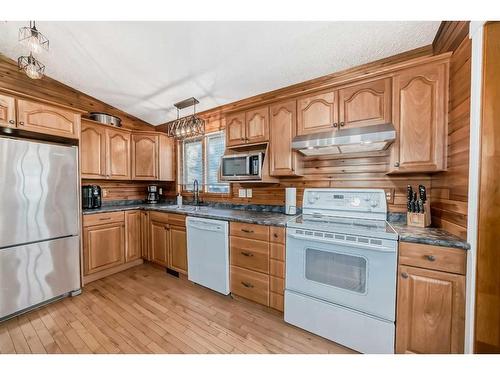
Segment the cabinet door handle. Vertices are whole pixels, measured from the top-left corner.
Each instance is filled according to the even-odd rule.
[[[344,122],[340,122],[339,126],[342,127],[344,127],[345,123]]]
[[[253,257],[253,254],[249,252],[243,251],[240,252],[240,253],[245,256],[248,257]]]
[[[399,162],[395,162],[394,165],[395,167],[399,167],[400,165],[400,163]]]
[[[22,122],[19,122],[19,125],[24,125],[24,122],[20,121]]]
[[[9,120],[10,125],[11,124],[15,124],[15,121],[13,120]]]
[[[245,229],[241,229],[242,232],[249,233],[254,233],[254,231],[253,230]]]
[[[409,277],[408,273],[404,272],[402,272],[401,275],[402,278],[407,279]]]
[[[254,286],[250,283],[249,283],[242,281],[241,283],[244,287],[249,288],[253,288]]]
[[[431,261],[435,261],[436,259],[437,258],[433,255],[427,255],[425,256],[427,260]]]
[[[273,234],[274,238],[278,238],[279,237],[277,233],[275,233]]]
[[[337,123],[333,123],[333,127],[336,128],[338,127],[338,124]]]

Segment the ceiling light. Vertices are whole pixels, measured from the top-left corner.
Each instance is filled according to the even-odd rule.
[[[196,105],[200,102],[193,97],[182,101],[173,105],[177,108],[177,119],[173,121],[168,124],[167,133],[169,137],[173,137],[177,139],[184,139],[188,137],[193,137],[203,135],[205,132],[205,121],[202,119],[196,116]],[[179,110],[186,108],[192,106],[193,106],[193,114],[179,119]]]
[[[27,76],[32,79],[40,79],[44,76],[45,66],[39,61],[31,54],[28,56],[20,56],[18,59],[18,65],[19,69],[24,71]]]
[[[36,54],[41,52],[49,50],[49,40],[41,33],[37,30],[36,26],[35,21],[30,21],[30,27],[23,27],[19,29],[19,42],[24,45],[28,47],[29,51]]]

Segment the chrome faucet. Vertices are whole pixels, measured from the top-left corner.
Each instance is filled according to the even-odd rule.
[[[199,205],[199,184],[197,179],[195,179],[193,183],[194,200],[193,204],[195,205]]]

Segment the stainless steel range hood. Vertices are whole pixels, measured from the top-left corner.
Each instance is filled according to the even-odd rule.
[[[292,144],[292,148],[307,156],[334,154],[347,154],[361,152],[384,150],[395,140],[396,134],[395,128],[391,123],[380,125],[375,125],[356,128],[344,128],[337,130],[299,136],[294,138]]]

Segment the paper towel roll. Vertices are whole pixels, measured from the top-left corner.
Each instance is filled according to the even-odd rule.
[[[289,215],[295,215],[296,213],[296,188],[286,188],[285,191],[285,213]]]

